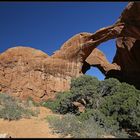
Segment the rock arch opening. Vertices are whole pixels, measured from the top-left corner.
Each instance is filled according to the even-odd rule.
[[[88,75],[93,76],[98,78],[98,80],[104,80],[105,76],[104,75],[99,69],[95,67],[92,67],[84,74]]]
[[[95,48],[86,60],[87,64],[84,66],[88,66],[88,69],[84,68],[85,72],[85,74],[97,77],[99,80],[103,80],[106,76],[107,74],[110,70],[111,69],[116,67],[114,66],[116,65],[112,64],[114,56],[115,56],[116,50],[116,43],[115,39],[110,39],[112,40],[109,40],[100,44],[97,48]]]

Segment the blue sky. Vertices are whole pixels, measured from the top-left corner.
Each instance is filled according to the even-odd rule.
[[[58,50],[64,42],[74,35],[81,32],[90,32],[92,33],[101,28],[113,24],[118,19],[128,2],[88,2],[83,2],[0,2],[0,54],[4,51],[9,48],[17,46],[27,46],[35,48],[43,51],[50,55],[56,50]],[[98,48],[104,52],[108,60],[111,62],[115,53],[116,48],[115,47],[115,40],[110,40],[100,45]],[[104,76],[102,75],[100,71],[95,68],[91,68],[86,74],[98,77],[98,79],[103,80]]]

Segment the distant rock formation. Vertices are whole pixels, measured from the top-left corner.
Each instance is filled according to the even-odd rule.
[[[14,96],[24,99],[31,97],[33,100],[38,101],[46,100],[50,98],[54,98],[56,93],[62,91],[69,90],[70,88],[71,79],[77,77],[84,74],[91,66],[95,66],[100,69],[103,74],[105,74],[106,78],[115,77],[122,81],[128,82],[140,88],[140,80],[139,76],[140,68],[140,61],[139,56],[140,50],[138,46],[140,45],[140,28],[139,24],[140,18],[139,19],[140,11],[140,3],[136,2],[130,2],[126,8],[123,12],[119,19],[114,25],[103,28],[94,33],[86,33],[86,32],[75,35],[67,41],[61,46],[60,50],[56,51],[52,56],[48,56],[45,52],[28,47],[16,46],[18,47],[8,49],[8,50],[0,54],[0,92],[8,93]],[[116,45],[117,43],[117,49],[116,54],[111,65],[105,56],[97,47],[101,43],[114,38],[117,38]]]

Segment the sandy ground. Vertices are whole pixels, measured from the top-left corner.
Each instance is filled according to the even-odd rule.
[[[33,117],[29,119],[21,119],[17,121],[9,121],[1,119],[0,120],[0,134],[6,133],[10,135],[13,138],[59,138],[60,136],[60,135],[52,133],[52,129],[48,127],[50,126],[49,125],[45,118],[46,118],[47,115],[51,115],[53,114],[51,110],[44,107],[39,107],[40,111],[40,115],[39,113],[38,117]]]

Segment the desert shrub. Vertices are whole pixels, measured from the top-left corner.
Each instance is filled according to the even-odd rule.
[[[41,103],[37,102],[34,101],[32,97],[28,97],[27,102],[26,100],[26,105],[29,107],[37,107],[41,106]]]
[[[97,78],[91,76],[83,75],[78,78],[72,79],[71,83],[71,87],[70,91],[69,91],[58,93],[55,100],[49,100],[43,103],[43,106],[49,107],[51,109],[56,112],[58,112],[62,114],[70,113],[79,114],[79,110],[78,109],[73,103],[73,102],[77,102],[81,103],[88,108],[92,108],[92,107],[96,108],[98,106],[98,102],[100,98],[96,91],[97,85],[98,87],[99,82]]]
[[[56,102],[48,99],[47,101],[42,103],[42,106],[50,108],[52,111],[55,111],[57,106],[59,105],[55,103]]]
[[[92,115],[97,124],[101,126],[101,127],[105,129],[105,131],[117,137],[117,134],[121,132],[119,126],[119,122],[118,124],[117,120],[113,119],[112,117],[106,116],[101,112],[98,110],[94,110],[94,111],[93,115]]]
[[[64,115],[64,117],[60,119],[60,118],[55,116],[47,117],[47,120],[52,127],[54,128],[54,132],[61,133],[64,138],[65,136],[69,135],[73,138],[99,138],[103,135],[106,134],[104,130],[104,128],[102,128],[95,122],[93,118],[91,118],[85,121],[81,122],[79,120],[75,115],[71,114],[68,114]]]
[[[36,113],[32,112],[32,110],[22,107],[24,106],[20,100],[16,99],[13,97],[7,94],[0,93],[0,118],[6,119],[9,120],[17,120],[24,117],[28,117],[36,115]]]
[[[14,105],[5,105],[5,107],[0,110],[0,118],[2,118],[10,120],[16,120],[21,118],[22,116],[22,112],[23,112],[22,108],[18,107],[20,106]]]
[[[65,114],[63,118],[59,118],[58,116],[51,116],[47,117],[47,120],[52,127],[54,128],[54,132],[61,133],[63,137],[64,137],[69,134],[73,137],[74,137],[80,134],[81,124],[79,120],[77,119],[75,115],[71,114],[67,114],[66,116]]]
[[[98,95],[99,93],[102,97],[114,94],[119,90],[121,84],[117,79],[113,78],[108,78],[110,79],[106,79],[100,82],[97,88]]]
[[[105,97],[105,99],[102,103],[102,104],[99,109],[106,117],[108,117],[113,120],[117,120],[118,123],[120,128],[130,128],[132,130],[136,131],[140,131],[140,98],[140,94],[136,89],[131,91],[130,88],[132,87],[128,86],[123,87],[122,85],[122,92],[118,93],[115,93],[115,94],[111,96]],[[124,94],[123,92],[124,90]],[[129,92],[130,91],[132,92]]]
[[[68,96],[64,99],[60,101],[59,107],[57,108],[59,113],[65,113],[63,114],[70,112],[77,113],[78,111],[72,103],[75,101],[79,102],[84,105],[86,109],[97,109],[102,103],[107,97],[105,96],[110,96],[115,94],[119,92],[122,93],[126,93],[131,92],[131,93],[136,91],[135,87],[130,85],[126,83],[120,83],[117,79],[113,78],[106,79],[103,81],[98,81],[98,79],[94,77],[84,75],[78,78],[72,80],[71,84],[71,88],[70,93],[69,91],[70,96]]]
[[[96,77],[89,76],[87,75],[83,75],[77,78],[73,78],[71,81],[71,90],[75,91],[73,90],[78,89],[82,89],[83,91],[84,87],[82,86],[88,87],[89,91],[90,90],[96,89],[97,85],[98,87],[99,81]]]
[[[129,129],[133,131],[140,131],[140,90],[135,89],[135,87],[126,83],[122,83],[120,82],[116,79],[112,78],[106,79],[103,81],[98,81],[98,79],[94,77],[84,75],[78,78],[72,80],[71,84],[71,88],[69,92],[68,93],[66,92],[59,97],[55,101],[51,101],[50,106],[56,106],[52,108],[61,114],[72,113],[79,119],[79,121],[83,123],[91,118],[106,132],[117,137],[128,137],[128,136],[124,130]],[[84,105],[85,106],[85,110],[84,112],[80,113],[78,109],[73,103],[75,101],[80,103]]]
[[[85,105],[88,109],[90,107],[94,107],[93,105],[95,101],[96,98],[97,100],[98,96],[97,91],[97,87],[99,84],[100,83],[98,79],[95,77],[84,75],[80,77],[72,80],[71,85],[71,91],[73,95],[73,101],[77,101],[78,102],[83,103],[83,99],[85,101]],[[94,102],[93,100],[94,98]]]
[[[109,116],[108,117],[97,109],[98,110],[92,109],[86,109],[85,112],[82,113],[78,116],[77,116],[80,121],[85,123],[88,122],[92,125],[92,123],[96,126],[98,126],[98,128],[102,128],[103,131],[101,132],[105,132],[104,133],[112,135],[119,138],[119,137],[126,138],[128,137],[128,134],[121,129],[120,130],[119,123],[117,122],[118,121]],[[92,120],[91,122],[88,120]],[[88,136],[88,133],[87,134]]]
[[[68,96],[64,99],[59,102],[59,106],[57,107],[57,111],[63,114],[70,113],[79,114],[79,110],[78,109],[73,103],[74,102],[78,102],[82,104],[87,108],[96,108],[98,105],[100,98],[99,93],[98,95],[96,89],[99,83],[98,79],[94,77],[84,75],[78,78],[74,79],[72,79],[70,92],[69,93],[70,96]]]
[[[62,113],[66,114],[64,113],[72,112],[76,114],[79,114],[78,109],[73,106],[72,102],[76,101],[79,102],[85,106],[85,108],[92,108],[97,109],[100,105],[102,101],[104,96],[115,94],[115,92],[119,91],[119,88],[121,84],[118,80],[113,78],[107,79],[103,81],[100,81],[95,77],[84,75],[82,76],[72,80],[71,84],[71,88],[70,93],[71,91],[71,96],[68,98],[64,98],[66,99],[61,102],[60,101],[61,105],[58,108],[58,112]],[[64,110],[65,112],[62,111]]]
[[[68,135],[70,135],[71,138],[103,138],[104,136],[111,135],[120,138],[118,137],[124,138],[122,137],[126,138],[129,136],[124,132],[112,130],[115,132],[113,133],[109,133],[113,131],[111,131],[107,130],[95,120],[95,116],[90,116],[88,119],[80,121],[78,117],[73,114],[66,114],[61,118],[57,116],[47,116],[47,121],[48,121],[50,125],[53,129],[55,133],[61,133],[62,137],[64,137]],[[109,128],[112,129],[114,128]]]
[[[130,92],[135,93],[137,92],[137,94],[140,90],[137,90],[134,86],[124,82],[122,82],[117,91],[117,92],[122,93],[132,93]]]
[[[67,91],[65,92],[60,92],[56,95],[56,99],[55,100],[49,99],[49,100],[42,103],[42,106],[50,108],[52,111],[57,112],[58,109],[60,105],[63,100],[65,101],[67,98],[71,96],[71,92]]]
[[[110,134],[106,132],[104,128],[99,125],[95,120],[94,117],[90,116],[92,117],[88,117],[90,118],[88,119],[84,121],[83,120],[81,134],[82,138],[103,138],[103,136],[108,135],[106,134]]]
[[[85,109],[85,111],[81,113],[77,116],[80,121],[82,122],[89,119],[90,117],[94,115],[94,110],[92,109]]]

